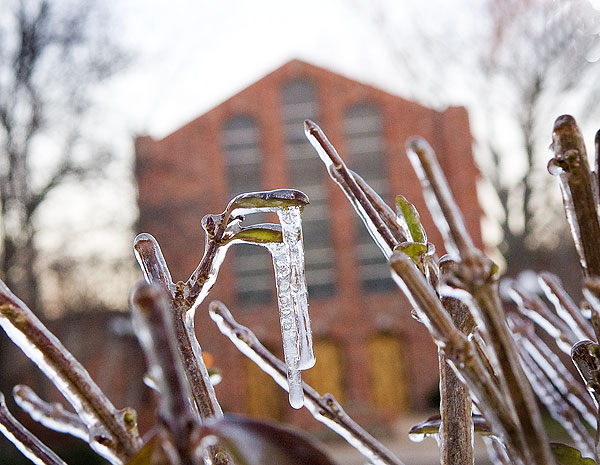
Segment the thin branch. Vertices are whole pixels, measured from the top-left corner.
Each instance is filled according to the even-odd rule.
[[[553,304],[559,317],[566,323],[577,336],[579,340],[584,339],[593,339],[595,335],[589,321],[585,319],[580,309],[563,288],[558,277],[550,273],[544,272],[539,274],[539,279],[542,289],[547,297]]]
[[[562,115],[557,118],[554,124],[551,148],[554,154],[548,165],[549,172],[559,177],[564,207],[584,275],[589,276],[595,276],[600,275],[600,227],[594,191],[583,138],[573,117],[569,115]]]
[[[182,464],[191,465],[190,433],[195,423],[192,414],[191,405],[192,399],[186,379],[180,354],[177,345],[168,295],[163,288],[156,284],[141,284],[133,291],[131,299],[134,325],[136,325],[136,334],[144,350],[149,370],[158,387],[160,394],[160,416],[170,433],[179,455]]]
[[[452,195],[433,150],[422,138],[415,137],[407,141],[407,151],[421,182],[428,207],[444,239],[446,249],[460,257],[460,262],[455,265],[454,276],[447,284],[452,288],[459,288],[467,292],[472,298],[474,316],[486,334],[486,339],[493,354],[492,360],[496,360],[502,374],[501,385],[518,418],[521,440],[523,444],[524,461],[528,462],[550,464],[554,462],[532,389],[523,371],[519,355],[511,335],[506,325],[506,319],[498,296],[495,265],[476,248],[466,229],[462,215]]]
[[[350,418],[331,394],[320,395],[311,387],[303,381],[302,385],[305,398],[304,406],[308,409],[317,420],[323,423],[341,436],[374,464],[400,465],[404,464],[386,448]],[[237,323],[225,305],[217,301],[213,301],[210,305],[210,316],[218,326],[220,331],[230,339],[242,353],[255,362],[258,366],[275,380],[283,389],[288,390],[287,373],[286,365],[264,347],[249,329]]]
[[[305,134],[325,164],[330,175],[334,181],[338,183],[359,214],[373,238],[382,250],[386,258],[390,257],[393,250],[398,243],[396,239],[385,222],[381,217],[344,162],[318,125],[309,120],[305,120]]]
[[[87,442],[89,438],[89,433],[86,426],[77,415],[67,411],[60,403],[49,403],[39,398],[36,394],[30,387],[23,385],[18,385],[13,388],[13,396],[18,406],[26,412],[34,420],[46,427],[55,431],[66,433],[79,438]]]
[[[406,143],[406,149],[414,169],[417,174],[422,185],[425,198],[432,217],[438,229],[442,235],[448,252],[464,258],[470,256],[475,250],[473,242],[466,228],[461,212],[453,197],[433,150],[425,140],[419,137],[412,137]]]
[[[134,415],[130,412],[125,415],[116,410],[80,363],[74,358],[58,340],[37,318],[4,284],[0,281],[0,324],[8,335],[19,347],[48,377],[71,404],[81,419],[91,431],[91,446],[101,454],[111,451],[123,461],[130,459],[139,449],[141,442],[137,434],[137,427]],[[98,422],[101,426],[101,431],[97,426]]]
[[[60,458],[14,418],[6,406],[4,394],[0,393],[0,432],[18,448],[20,452],[37,465],[66,465],[64,461]]]
[[[460,379],[449,364],[443,349],[439,349],[440,389],[440,416],[439,439],[440,456],[442,465],[465,465],[474,463],[473,448],[473,438],[472,403],[468,388]],[[468,336],[474,330],[474,321],[467,307],[459,299],[444,298],[441,303],[461,333]]]
[[[391,257],[390,264],[394,272],[392,276],[410,300],[421,321],[426,325],[438,346],[443,347],[448,361],[467,382],[480,410],[492,426],[495,434],[513,446],[507,450],[512,454],[516,452],[522,456],[524,449],[522,435],[516,420],[516,413],[506,401],[505,397],[496,384],[496,378],[488,365],[480,357],[479,349],[473,339],[468,339],[458,331],[442,307],[440,302],[421,274],[414,266],[408,257],[398,251]]]

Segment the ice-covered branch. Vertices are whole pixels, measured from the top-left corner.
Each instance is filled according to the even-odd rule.
[[[0,432],[20,450],[20,452],[37,465],[66,465],[65,462],[46,446],[36,437],[21,425],[11,414],[6,405],[4,395],[0,392]]]
[[[473,442],[474,426],[472,420],[472,403],[468,388],[449,364],[444,349],[438,349],[440,377],[440,419],[438,440],[442,465],[466,465],[474,463],[473,448]],[[468,337],[474,329],[474,321],[466,305],[457,299],[451,298],[442,298],[442,304],[459,331]]]
[[[559,361],[556,356],[534,332],[531,322],[518,318],[511,318],[511,325],[517,341],[522,349],[522,355],[524,366],[529,378],[532,382],[539,398],[553,418],[559,422],[583,452],[590,453],[594,450],[594,442],[582,418],[590,425],[595,425],[595,408],[586,392],[581,392],[581,383],[577,383],[569,371],[556,365]]]
[[[321,396],[312,388],[303,381],[302,386],[305,398],[304,406],[308,409],[317,420],[323,423],[341,436],[351,445],[364,455],[370,462],[376,465],[402,465],[401,461],[397,458],[384,446],[352,420],[343,410],[337,401],[329,394]],[[230,339],[240,351],[254,362],[265,372],[273,378],[283,389],[288,390],[287,369],[286,365],[264,347],[249,329],[237,323],[225,305],[217,301],[210,303],[210,316],[218,326],[220,331]]]
[[[524,373],[518,352],[513,339],[506,325],[506,319],[498,296],[496,266],[476,248],[466,229],[462,215],[452,195],[433,150],[423,139],[417,137],[407,140],[407,152],[421,183],[428,207],[444,239],[446,249],[461,260],[455,265],[453,275],[446,283],[449,288],[459,288],[461,294],[469,300],[473,314],[480,327],[492,355],[491,360],[497,361],[501,379],[501,387],[517,416],[525,461],[535,463],[554,463],[532,389]],[[468,297],[461,291],[467,291]]]
[[[85,424],[90,434],[90,444],[94,450],[108,459],[117,463],[124,462],[133,456],[140,446],[141,442],[137,434],[137,426],[134,412],[129,409],[118,411],[94,382],[84,368],[45,326],[39,320],[4,284],[0,281],[0,324],[11,339],[44,373],[48,377],[71,404],[80,418]]]
[[[203,362],[200,348],[194,332],[194,311],[190,309],[194,302],[185,297],[187,293],[183,283],[173,284],[168,268],[157,241],[150,235],[145,233],[137,236],[134,242],[134,249],[136,257],[147,282],[162,286],[166,290],[168,297],[168,302],[178,348],[181,358],[184,362],[183,366],[191,391],[194,401],[193,406],[202,419],[221,414],[221,409],[218,403],[206,368]]]
[[[88,442],[89,434],[85,424],[80,419],[76,414],[66,411],[62,405],[58,403],[48,403],[38,397],[32,389],[24,385],[18,385],[13,388],[13,396],[18,406],[26,412],[33,419],[46,427],[55,431],[66,433],[79,438]]]
[[[319,126],[310,120],[304,122],[306,136],[315,149],[326,166],[330,176],[342,189],[354,207],[365,224],[369,232],[386,257],[389,258],[395,247],[399,243],[368,197],[336,151]]]
[[[589,321],[585,319],[580,308],[575,303],[563,288],[558,277],[550,273],[545,272],[539,274],[538,280],[543,291],[547,298],[554,306],[557,314],[569,327],[575,334],[579,340],[586,339],[593,339],[595,335]]]
[[[453,197],[433,150],[425,140],[419,137],[412,137],[406,143],[406,151],[423,188],[423,193],[432,217],[438,229],[442,235],[448,252],[456,256],[466,257],[473,253],[475,249],[473,242],[467,230],[461,213]]]
[[[558,347],[566,354],[570,356],[572,347],[580,340],[567,324],[548,308],[545,302],[535,295],[529,295],[518,289],[516,282],[511,282],[508,287],[510,297],[517,305],[519,312],[537,325],[545,332],[554,339]]]
[[[148,369],[157,385],[160,393],[160,402],[159,415],[169,432],[182,464],[191,464],[192,453],[189,436],[195,422],[192,412],[193,401],[183,368],[183,362],[178,351],[170,305],[167,294],[164,289],[155,284],[141,284],[132,292],[131,303],[135,331],[146,356]]]
[[[562,193],[564,208],[574,241],[584,275],[589,276],[600,276],[600,228],[595,196],[592,185],[592,176],[588,163],[584,140],[574,118],[568,114],[557,117],[553,128],[551,149],[555,156],[548,162],[548,169],[551,174],[558,176]]]
[[[436,295],[407,256],[400,252],[396,252],[389,261],[393,271],[392,276],[410,300],[421,321],[427,326],[435,341],[445,352],[448,361],[468,384],[472,394],[480,410],[493,427],[495,433],[509,445],[508,453],[522,455],[524,446],[522,434],[516,420],[516,413],[506,401],[504,394],[500,391],[490,367],[480,356],[480,352],[474,340],[466,338],[454,325],[452,321],[441,305]]]
[[[162,284],[171,293],[173,293],[174,287],[168,267],[158,243],[152,235],[145,233],[140,233],[134,240],[134,250],[135,256],[144,274],[145,279],[148,283],[153,282]]]

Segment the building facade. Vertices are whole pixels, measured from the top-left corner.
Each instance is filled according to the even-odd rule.
[[[304,135],[303,121],[310,118],[319,124],[352,170],[356,171],[392,206],[395,195],[401,193],[418,207],[431,242],[443,253],[440,237],[425,207],[419,183],[406,156],[404,145],[408,137],[421,134],[434,148],[476,242],[481,244],[480,227],[481,212],[476,197],[477,169],[472,156],[472,141],[466,109],[455,107],[439,112],[295,59],[159,141],[146,136],[136,138],[136,176],[138,187],[139,231],[153,234],[160,244],[174,280],[186,280],[202,258],[204,243],[201,221],[202,215],[222,212],[230,199],[238,193],[291,187],[305,192],[311,201],[302,214],[305,245],[306,274],[317,365],[302,376],[321,393],[332,392],[352,417],[372,424],[391,419],[408,410],[424,408],[437,386],[437,353],[425,328],[411,317],[411,307],[393,283],[383,257],[338,187],[330,180],[324,166]],[[224,379],[215,389],[224,410],[273,417],[280,420],[308,424],[307,414],[288,408],[285,393],[232,346],[211,321],[206,310],[209,300],[218,299],[226,304],[239,322],[251,328],[267,348],[281,355],[281,339],[271,258],[264,248],[237,244],[229,250],[213,291],[197,312],[197,335],[204,350],[210,352]],[[266,216],[256,221],[275,220]]]

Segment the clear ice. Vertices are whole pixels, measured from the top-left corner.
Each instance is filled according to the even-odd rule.
[[[283,243],[273,243],[266,245],[272,255],[276,284],[285,363],[286,363],[289,388],[289,400],[292,407],[299,410],[303,405],[303,396],[301,375],[300,371],[311,367],[316,363],[312,345],[312,335],[308,310],[307,290],[304,272],[304,252],[303,248],[300,212],[300,207],[290,207],[283,209],[276,209],[281,223]]]

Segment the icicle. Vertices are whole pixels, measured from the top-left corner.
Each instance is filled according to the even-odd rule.
[[[279,308],[284,357],[287,369],[290,405],[294,408],[301,408],[303,403],[303,396],[301,388],[300,361],[300,345],[299,323],[294,312],[294,301],[292,289],[292,271],[286,245],[282,243],[270,244],[268,248],[272,255],[276,282],[278,304]]]
[[[277,213],[281,223],[283,238],[283,243],[287,250],[290,269],[290,285],[292,310],[297,322],[299,350],[299,359],[298,368],[302,370],[311,368],[316,363],[312,345],[312,335],[308,310],[308,297],[304,269],[304,254],[300,211],[299,207],[290,207],[286,209],[279,209]]]

